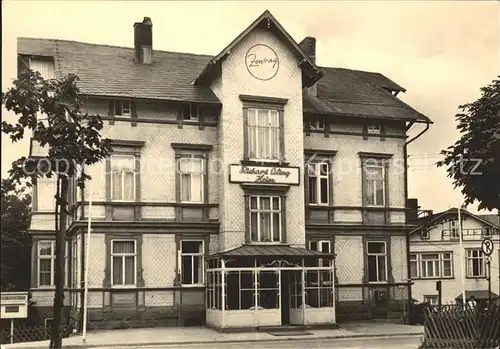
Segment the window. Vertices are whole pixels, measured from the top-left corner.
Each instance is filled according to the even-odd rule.
[[[49,286],[54,286],[55,262],[55,241],[38,241],[38,287]]]
[[[112,200],[117,201],[131,201],[135,200],[136,177],[135,174],[135,156],[131,155],[111,155],[111,176]]]
[[[136,248],[136,240],[111,240],[111,266],[112,286],[131,286],[136,285],[137,255]]]
[[[411,279],[415,279],[419,278],[418,269],[419,271],[418,264],[418,255],[416,254],[410,254],[410,277]]]
[[[253,160],[278,160],[280,157],[280,131],[279,110],[249,108],[247,111],[248,133],[248,142],[249,158]]]
[[[309,129],[312,130],[324,130],[325,128],[325,123],[323,119],[319,117],[313,117],[309,119]]]
[[[180,257],[181,261],[180,272],[182,285],[199,285],[204,283],[204,242],[196,240],[183,240],[181,243]]]
[[[450,221],[450,227],[451,237],[454,238],[459,238],[459,232],[458,221]]]
[[[376,161],[373,160],[365,162],[364,166],[365,188],[365,196],[366,204],[370,206],[384,206],[386,197],[385,189],[385,169],[383,161]]]
[[[410,277],[413,279],[438,278],[453,278],[452,261],[452,253],[448,252],[425,252],[423,253],[414,253],[410,254],[410,261],[411,273]]]
[[[180,198],[182,202],[187,202],[200,203],[204,202],[204,187],[205,165],[205,160],[202,158],[188,157],[190,158],[180,158],[179,161],[180,183],[180,191],[181,195]]]
[[[318,162],[316,163],[307,163],[308,173],[308,194],[309,198],[308,201],[310,205],[329,205],[329,184],[330,164],[327,162]]]
[[[386,242],[367,242],[367,249],[368,277],[368,282],[387,282],[388,278],[387,265],[387,261]]]
[[[438,305],[438,296],[434,295],[425,295],[424,298],[424,303],[427,303],[431,305]]]
[[[120,116],[127,117],[131,115],[131,104],[130,100],[129,100],[123,99],[125,100],[115,100],[113,101],[114,105],[114,115],[116,116]]]
[[[38,268],[38,287],[51,287],[55,286],[55,260],[56,258],[55,241],[51,240],[43,240],[37,242]],[[64,282],[65,286],[69,285],[69,273],[68,248],[70,244],[66,243],[65,256],[65,278]]]
[[[381,132],[381,125],[378,123],[373,122],[373,123],[367,125],[367,133],[370,134],[380,134]]]
[[[184,104],[182,107],[182,117],[184,121],[197,121],[200,113],[200,109],[195,105],[191,104]]]
[[[331,244],[332,243],[328,240],[321,240],[317,241],[309,241],[309,249],[312,250],[329,254],[332,253]],[[319,267],[325,266],[325,267],[329,266],[329,261],[327,260],[320,259],[318,263]]]
[[[36,201],[37,207],[37,211],[42,212],[55,212],[55,208],[56,202],[55,198],[57,186],[57,180],[53,177],[51,178],[41,178],[37,179],[37,186],[36,184],[37,196]]]
[[[252,242],[281,242],[282,238],[281,198],[277,196],[250,196],[250,203],[249,208],[250,212],[250,236]]]
[[[307,270],[305,275],[306,282],[305,287],[306,299],[305,301],[308,306],[320,308],[323,307],[332,307],[334,303],[333,289],[332,276],[331,278],[332,272],[329,270]]]
[[[482,250],[475,249],[473,250],[467,250],[466,261],[466,277],[486,277],[486,261],[483,254]]]

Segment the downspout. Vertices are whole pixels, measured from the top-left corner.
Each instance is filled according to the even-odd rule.
[[[425,129],[415,136],[406,142],[403,149],[404,153],[404,166],[405,170],[404,175],[404,183],[405,203],[405,207],[407,206],[408,194],[408,179],[407,150],[407,146],[412,142],[416,140],[428,130],[430,126],[430,122],[427,122]],[[406,247],[407,265],[407,269],[408,281],[410,281],[411,272],[410,257],[410,240],[407,232],[405,235],[406,239]],[[408,324],[410,324],[410,320],[412,317],[412,286],[413,285],[409,284],[408,289]],[[407,131],[413,126],[415,122],[413,121],[407,126],[405,131]],[[406,223],[406,216],[405,221]]]

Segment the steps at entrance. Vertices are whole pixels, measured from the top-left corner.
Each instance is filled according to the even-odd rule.
[[[336,329],[340,326],[336,324],[318,324],[316,325],[292,325],[274,326],[270,326],[258,327],[256,331],[263,332],[296,332],[310,330],[315,329],[313,330],[324,329]]]

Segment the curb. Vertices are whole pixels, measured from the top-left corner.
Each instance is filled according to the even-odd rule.
[[[84,344],[86,343],[67,345],[63,345],[64,349],[110,348],[129,348],[134,347],[155,348],[158,346],[174,346],[195,345],[212,344],[216,345],[224,343],[233,343],[284,342],[295,340],[307,341],[330,340],[353,339],[387,338],[398,337],[410,337],[423,336],[424,332],[402,332],[404,333],[376,334],[369,335],[365,334],[321,336],[299,336],[281,338],[259,339],[233,340],[235,339],[208,341],[189,341],[142,343],[105,344]],[[11,349],[47,349],[47,346],[34,346],[32,347],[14,347]]]

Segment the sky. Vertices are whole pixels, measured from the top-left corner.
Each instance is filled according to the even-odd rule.
[[[454,117],[459,105],[476,100],[480,95],[480,88],[490,83],[500,74],[500,2],[494,1],[256,1],[250,2],[240,1],[76,1],[8,0],[2,2],[2,92],[9,87],[16,74],[16,37],[33,37],[71,40],[102,44],[133,47],[133,24],[146,16],[151,17],[153,24],[153,48],[162,50],[216,55],[267,8],[298,43],[307,35],[317,38],[317,65],[380,72],[406,88],[407,92],[398,96],[404,101],[433,120],[430,130],[409,146],[409,196],[418,198],[422,209],[443,210],[457,206],[462,197],[459,190],[454,188],[444,169],[435,167],[440,151],[453,144],[459,137]],[[28,140],[13,144],[2,134],[2,179],[6,176],[13,160],[28,153]],[[425,127],[416,125],[410,132],[410,137],[417,134]],[[13,122],[13,116],[2,110],[2,117]],[[470,205],[468,209],[477,214],[477,205]]]

